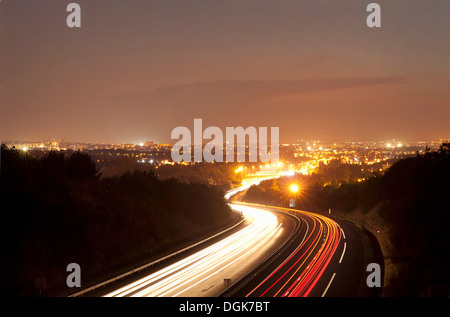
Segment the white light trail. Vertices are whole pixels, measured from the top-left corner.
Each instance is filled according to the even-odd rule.
[[[104,296],[106,297],[125,296],[155,297],[160,296],[193,296],[189,291],[211,279],[215,278],[226,269],[232,266],[242,267],[252,262],[252,254],[258,254],[253,260],[257,263],[257,258],[262,252],[270,247],[270,241],[280,228],[276,216],[269,212],[252,207],[237,205],[229,205],[235,210],[241,213],[252,223],[246,227],[209,247],[171,265],[125,286]]]

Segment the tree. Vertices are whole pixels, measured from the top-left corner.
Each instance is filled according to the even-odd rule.
[[[77,151],[72,154],[69,158],[67,162],[67,172],[70,177],[81,178],[92,178],[97,176],[98,170],[95,163],[88,154],[82,153],[81,151]]]

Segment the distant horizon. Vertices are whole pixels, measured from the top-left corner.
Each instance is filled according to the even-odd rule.
[[[280,141],[280,146],[285,145],[290,145],[303,142],[322,142],[326,143],[337,142],[372,142],[376,143],[393,141],[404,142],[445,142],[450,141],[450,138],[445,138],[439,137],[441,138],[411,139],[392,138],[374,139],[320,139],[316,138],[308,139],[297,139],[296,142],[284,142]],[[69,140],[63,137],[48,137],[50,138],[36,139],[31,140],[19,139],[15,140],[11,139],[7,140],[1,140],[1,143],[28,142],[38,143],[39,142],[45,142],[53,139],[57,141],[62,139],[67,143],[74,143],[97,144],[115,144],[120,145],[127,144],[140,145],[146,142],[154,142],[154,144],[172,144],[176,142],[157,142],[153,140],[146,139],[145,141],[134,143],[136,142],[111,142],[103,141]],[[204,139],[203,144],[210,142]]]

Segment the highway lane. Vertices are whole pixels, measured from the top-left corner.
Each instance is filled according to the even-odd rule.
[[[251,280],[245,284],[230,290],[226,295],[232,297],[359,297],[380,296],[380,289],[369,288],[366,283],[367,276],[366,265],[374,262],[383,265],[382,260],[369,236],[368,232],[347,221],[339,220],[318,214],[289,208],[273,207],[258,205],[259,209],[287,213],[298,217],[302,224],[280,253],[264,269],[254,273]]]
[[[365,283],[366,273],[365,268],[368,263],[380,261],[373,253],[373,246],[368,241],[367,233],[353,224],[342,220],[335,220],[319,214],[288,208],[251,204],[261,209],[290,214],[300,219],[303,225],[299,227],[297,232],[276,259],[272,259],[272,263],[266,267],[264,271],[259,271],[252,281],[239,289],[235,289],[228,292],[228,296],[248,297],[265,296],[285,296],[334,297],[378,296],[378,290],[369,289]],[[244,191],[238,193],[232,198],[236,201],[240,201]]]
[[[253,283],[253,287],[248,286],[243,290],[239,291],[237,296],[256,297],[276,297],[325,296],[328,290],[324,282],[330,280],[332,276],[327,268],[331,263],[336,261],[337,254],[343,254],[343,232],[340,226],[334,221],[326,217],[317,214],[285,208],[275,207],[266,207],[260,206],[261,209],[289,213],[301,219],[303,224],[301,232],[293,242],[292,240],[289,250],[284,253],[285,258],[280,258],[276,267],[270,272],[266,271],[267,276],[256,285]]]
[[[275,216],[272,212],[266,211],[250,206],[237,205],[231,204],[232,208],[238,212],[242,212],[246,219],[247,225],[241,230],[215,244],[173,264],[105,295],[105,297],[120,297],[124,296],[143,297],[169,297],[173,296],[196,297],[210,297],[217,296],[226,290],[225,279],[230,279],[232,283],[238,281],[276,250],[288,239],[295,227],[291,218],[284,215]]]
[[[344,250],[340,251],[339,260],[330,264],[328,269],[334,274],[334,278],[328,289],[326,297],[364,297],[381,296],[381,288],[369,288],[366,283],[366,279],[369,273],[366,270],[368,263],[377,263],[384,268],[384,260],[375,237],[365,230],[360,228],[349,222],[341,220],[335,220],[340,226],[344,234],[342,242]]]

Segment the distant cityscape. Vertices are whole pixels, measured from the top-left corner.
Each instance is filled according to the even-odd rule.
[[[280,162],[277,164],[255,163],[243,163],[240,171],[244,176],[275,173],[286,174],[290,173],[313,174],[319,167],[333,163],[356,165],[361,166],[361,175],[368,175],[377,172],[382,172],[389,168],[396,160],[421,153],[427,149],[436,150],[444,140],[404,141],[394,139],[385,141],[339,141],[299,140],[293,144],[279,144]],[[189,165],[197,163],[186,162],[176,163],[171,160],[171,153],[172,144],[158,144],[152,141],[148,141],[138,144],[89,143],[69,142],[62,138],[52,138],[42,141],[3,141],[2,144],[39,156],[49,151],[82,151],[88,153],[100,168],[115,159],[124,158],[142,164],[151,165],[156,169],[163,165],[173,165],[178,164]]]

